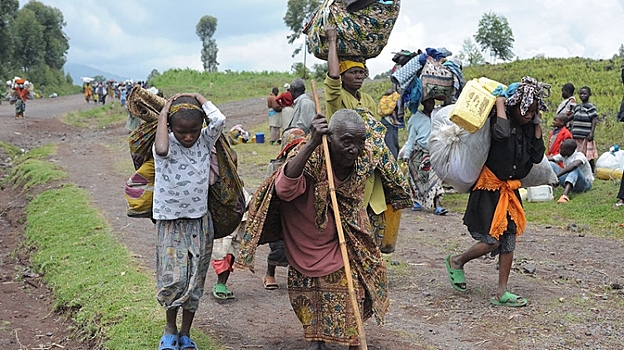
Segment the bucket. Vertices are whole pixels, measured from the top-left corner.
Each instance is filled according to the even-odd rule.
[[[396,245],[400,223],[401,215],[402,210],[395,210],[391,205],[387,205],[387,209],[384,213],[385,217],[386,225],[383,236],[380,249],[382,253],[388,254],[394,252]]]
[[[527,202],[541,202],[554,200],[552,187],[549,185],[543,185],[537,186],[527,188]]]
[[[485,78],[481,78],[468,81],[461,93],[451,112],[449,119],[459,126],[471,133],[475,132],[483,127],[496,101],[496,96],[491,94],[493,86],[498,83],[492,80]]]
[[[264,138],[265,134],[263,133],[256,133],[256,135],[255,133],[256,143],[264,143]]]

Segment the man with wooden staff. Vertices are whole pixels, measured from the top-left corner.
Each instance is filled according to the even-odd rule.
[[[343,109],[335,113],[328,126],[325,116],[318,114],[313,121],[309,141],[300,143],[292,152],[284,166],[266,181],[256,192],[252,201],[239,263],[253,270],[255,247],[272,240],[271,233],[282,232],[289,263],[288,290],[292,307],[303,326],[305,338],[311,342],[310,350],[326,349],[326,342],[348,345],[350,349],[358,349],[361,340],[356,321],[358,317],[366,319],[374,315],[378,324],[382,323],[389,304],[386,267],[378,247],[369,231],[370,226],[363,200],[366,179],[376,170],[380,173],[388,201],[398,209],[411,205],[407,183],[395,163],[374,154],[383,138],[366,138],[367,130],[362,116],[355,111]],[[327,135],[327,140],[340,218],[336,218],[332,209],[325,154],[321,146],[323,135]],[[336,222],[341,222],[347,250],[347,268],[343,261]],[[353,288],[359,305],[357,310],[352,306],[345,270],[350,270],[353,277]],[[272,217],[278,211],[279,219]]]

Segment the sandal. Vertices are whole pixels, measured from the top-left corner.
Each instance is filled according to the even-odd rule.
[[[161,337],[159,345],[158,350],[179,350],[178,344],[179,342],[178,335],[176,334],[165,334]]]
[[[414,211],[420,211],[422,210],[422,206],[418,202],[414,202],[412,207],[411,210]]]
[[[522,297],[506,291],[501,297],[500,299],[495,298],[497,297],[492,297],[490,301],[493,305],[499,306],[518,307],[527,305],[528,301]]]
[[[216,282],[213,288],[213,295],[215,299],[220,300],[233,299],[235,298],[234,293],[229,290],[225,284],[217,283]]]
[[[452,269],[450,262],[451,253],[445,259],[446,268],[451,286],[456,290],[461,292],[465,292],[467,290],[465,277],[463,269]]]
[[[197,346],[194,341],[191,340],[190,337],[186,335],[183,335],[179,337],[179,350],[186,350],[188,349],[199,350]]]
[[[618,208],[622,206],[624,206],[624,202],[623,201],[619,201],[615,203],[614,206],[614,207]]]
[[[565,203],[569,202],[570,199],[569,198],[567,195],[561,195],[557,202],[558,203]]]
[[[435,215],[444,215],[448,213],[449,212],[448,209],[441,207],[437,207],[434,212]]]
[[[274,276],[265,276],[263,280],[263,285],[265,289],[270,290],[275,290],[279,288],[279,286],[276,281]]]

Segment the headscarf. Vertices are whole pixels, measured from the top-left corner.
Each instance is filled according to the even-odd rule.
[[[353,61],[349,60],[344,60],[339,63],[340,74],[344,74],[343,73],[351,68],[358,67],[366,70],[366,65],[362,62]]]
[[[170,106],[169,115],[171,116],[181,111],[188,110],[196,110],[201,111],[203,110],[199,107],[193,104],[187,103],[181,103]]]
[[[509,106],[514,106],[520,103],[520,109],[521,115],[525,116],[528,109],[535,101],[537,101],[538,109],[542,111],[549,111],[543,99],[550,96],[551,85],[540,82],[529,76],[524,76],[519,83],[515,86],[515,91],[512,92],[510,96],[505,103]],[[513,83],[507,90],[508,93],[512,87]]]

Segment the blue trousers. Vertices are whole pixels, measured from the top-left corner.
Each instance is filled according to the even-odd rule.
[[[568,183],[572,184],[572,192],[578,193],[587,191],[591,189],[592,183],[586,179],[579,168],[577,168],[573,171],[562,176],[559,176],[559,174],[563,169],[556,163],[551,161],[550,163],[553,170],[558,177],[559,183],[563,188]]]

